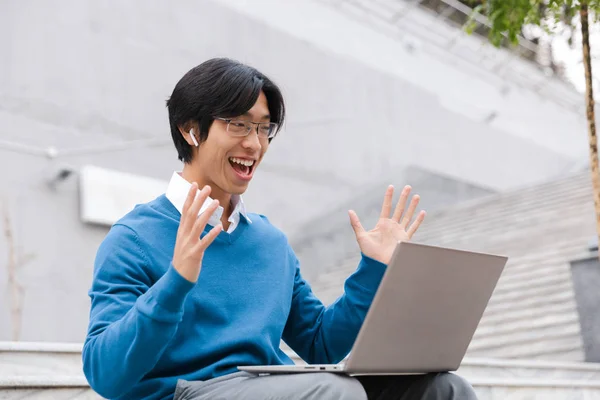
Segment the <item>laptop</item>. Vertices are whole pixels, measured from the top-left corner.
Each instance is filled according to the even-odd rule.
[[[398,375],[456,371],[460,365],[491,296],[508,259],[507,257],[401,241],[397,246],[349,355],[344,363],[333,365],[297,365],[239,366],[238,370],[261,374],[332,372],[350,375]]]

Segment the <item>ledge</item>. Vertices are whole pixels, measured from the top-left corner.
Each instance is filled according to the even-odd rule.
[[[596,371],[600,372],[600,363],[573,362],[553,361],[507,359],[485,358],[471,358],[465,357],[461,366],[470,367],[487,367],[520,368],[543,369],[562,369],[584,371]]]
[[[82,353],[83,345],[79,343],[64,343],[42,342],[14,342],[0,341],[0,352],[19,352],[62,353]]]
[[[27,376],[20,376],[16,376],[0,377],[0,388],[15,388],[19,387],[34,388],[89,388],[89,385],[84,376],[59,376],[49,377]]]
[[[532,379],[503,379],[473,378],[468,381],[475,387],[492,387],[496,388],[500,387],[521,388],[554,388],[577,389],[600,389],[600,381],[596,380],[592,381],[566,380]],[[5,388],[89,388],[89,385],[83,375],[79,376],[56,376],[51,378],[28,376],[0,377],[0,389]]]
[[[596,380],[592,381],[578,380],[561,380],[539,379],[490,379],[475,378],[469,379],[469,383],[475,387],[493,387],[530,388],[555,388],[578,389],[582,388],[591,389],[600,389],[600,381]]]

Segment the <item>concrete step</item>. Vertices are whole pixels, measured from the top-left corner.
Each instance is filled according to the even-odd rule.
[[[485,352],[495,349],[504,349],[516,344],[525,345],[546,341],[550,339],[557,339],[564,338],[569,339],[581,345],[576,339],[580,333],[579,327],[571,325],[564,325],[550,331],[546,329],[536,329],[534,328],[526,330],[502,334],[495,336],[487,337],[473,338],[468,350],[470,352],[480,351]]]
[[[37,377],[60,376],[79,376],[82,371],[82,362],[81,358],[82,344],[57,343],[13,342],[0,342],[0,377],[10,376],[28,376]]]
[[[568,336],[550,336],[539,341],[515,343],[501,347],[487,348],[483,350],[470,350],[466,353],[471,357],[485,357],[496,358],[519,359],[535,359],[551,357],[554,354],[581,351],[583,344],[581,338],[574,337],[572,334]],[[584,356],[581,352],[580,360]]]
[[[479,382],[489,381],[498,382],[502,380],[510,381],[521,380],[528,380],[532,384],[541,384],[542,381],[570,382],[591,383],[600,384],[600,364],[594,363],[564,362],[508,359],[465,357],[461,366],[457,372],[466,378]]]
[[[491,314],[485,313],[478,329],[490,326],[498,326],[502,324],[515,322],[525,320],[530,320],[540,315],[552,315],[577,314],[577,305],[573,297],[572,301],[565,301],[557,303],[540,304],[534,308],[525,308],[505,309],[505,311],[501,313]]]
[[[600,400],[600,364],[480,358],[466,357],[457,373],[471,382],[481,400],[564,399],[573,399]],[[82,373],[81,354],[82,346],[77,344],[21,343],[0,342],[0,400],[17,399],[40,400],[96,400],[101,398],[90,389]],[[303,363],[291,350],[284,348],[297,364]]]
[[[568,292],[559,292],[543,295],[545,296],[538,296],[514,300],[503,303],[499,302],[495,303],[490,302],[485,311],[485,316],[498,316],[502,314],[508,314],[516,310],[533,309],[537,309],[538,307],[555,305],[573,302],[574,296],[573,292],[566,291]]]
[[[35,376],[6,376],[0,377],[0,400],[15,400],[19,399],[36,400],[98,400],[103,398],[90,389],[84,377],[80,374],[79,376],[69,376],[55,375],[47,378],[43,378]]]
[[[497,287],[494,293],[495,297],[501,294],[522,291],[531,288],[547,287],[565,282],[569,282],[571,279],[571,272],[569,268],[569,264],[565,263],[558,267],[554,267],[552,273],[544,275],[544,271],[531,271],[527,274],[522,274],[515,273],[512,275],[508,273],[501,277]]]
[[[558,400],[573,399],[600,400],[600,364],[545,361],[465,357],[461,366],[456,373],[469,381],[473,386],[480,400]],[[289,348],[287,352],[298,365],[303,363]]]
[[[552,400],[575,399],[600,400],[600,364],[586,363],[563,363],[548,361],[512,360],[477,358],[466,358],[457,373],[466,378],[474,387],[480,400]]]
[[[551,327],[563,325],[568,326],[574,326],[579,330],[578,324],[579,318],[577,314],[562,313],[557,315],[549,314],[539,314],[527,320],[519,320],[511,322],[505,322],[504,324],[496,326],[486,325],[479,326],[475,335],[477,338],[481,338],[493,336],[503,336],[507,334],[532,330],[540,330]]]
[[[0,400],[10,399],[45,400],[96,400],[102,398],[91,390],[82,372],[81,350],[82,352],[82,344],[57,343],[5,342],[0,342]]]

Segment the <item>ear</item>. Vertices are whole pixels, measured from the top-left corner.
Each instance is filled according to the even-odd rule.
[[[198,137],[199,133],[198,127],[194,124],[189,123],[178,127],[181,134],[188,144],[193,147],[198,147],[199,143]]]

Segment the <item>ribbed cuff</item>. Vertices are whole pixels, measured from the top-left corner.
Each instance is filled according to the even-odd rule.
[[[354,281],[366,289],[376,289],[379,285],[387,268],[386,264],[371,258],[361,253],[362,256],[357,269],[353,275]]]
[[[138,309],[144,314],[156,320],[163,322],[176,322],[180,321],[183,315],[183,305],[188,294],[195,285],[195,283],[188,281],[179,274],[171,264],[167,272],[138,300]]]
[[[157,289],[154,296],[159,304],[166,309],[170,311],[179,311],[182,307],[187,295],[195,285],[195,283],[189,281],[180,275],[175,268],[171,264],[164,276],[159,279],[153,287]]]

